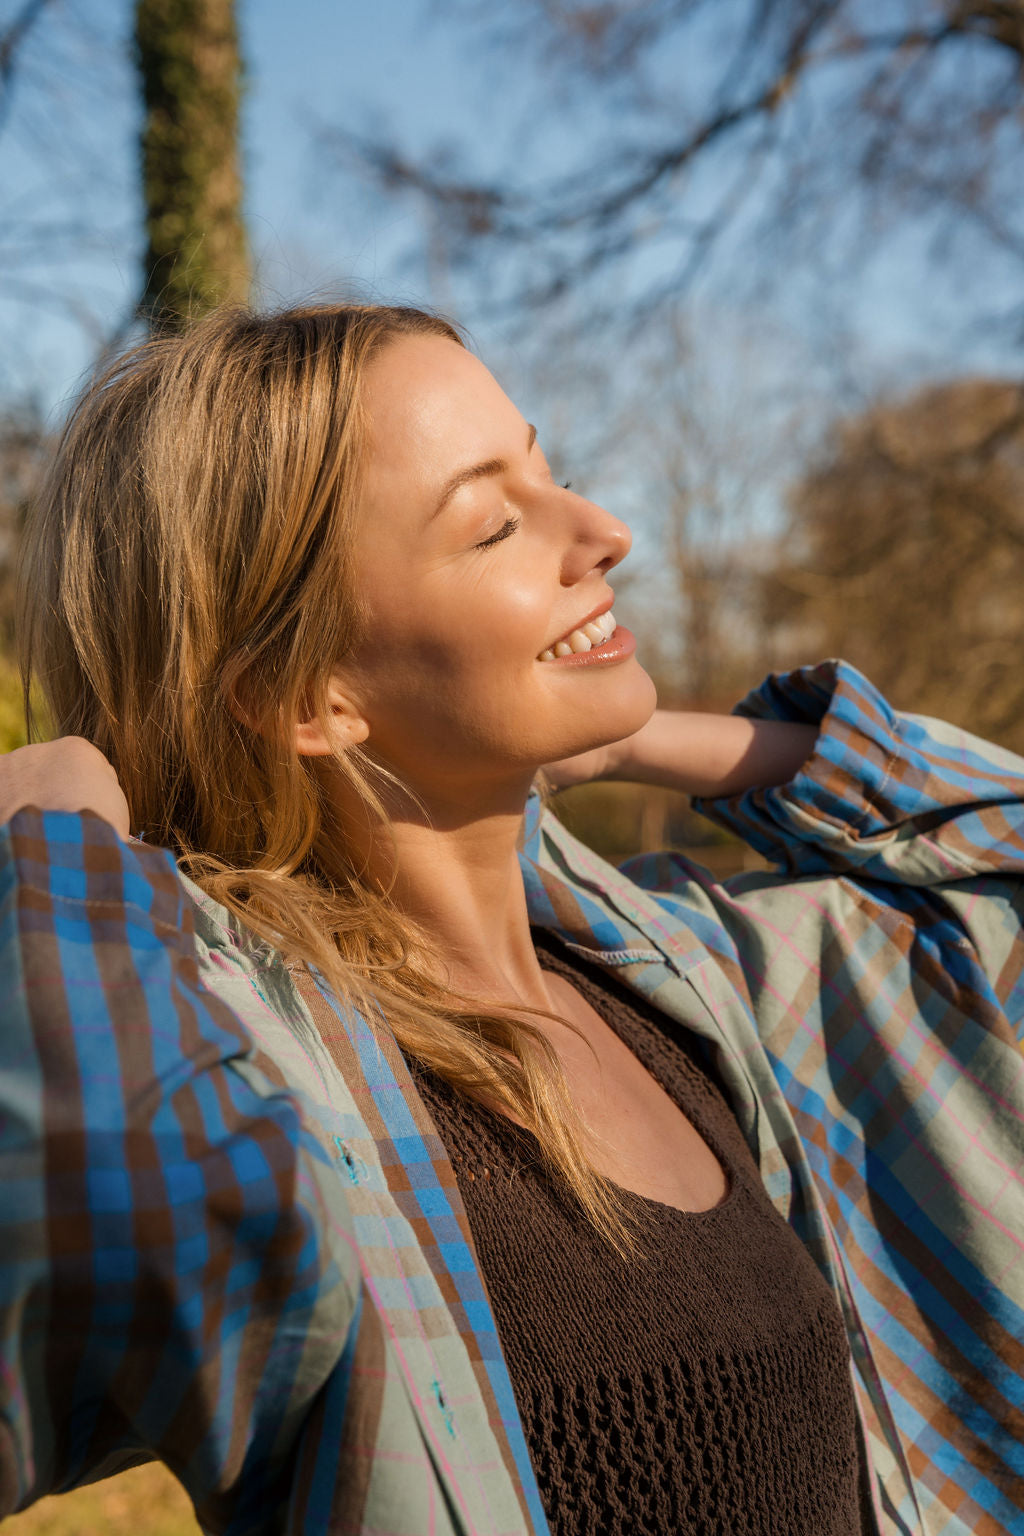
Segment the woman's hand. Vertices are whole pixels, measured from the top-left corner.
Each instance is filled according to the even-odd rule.
[[[818,730],[815,726],[773,721],[752,720],[739,716],[656,710],[645,726],[626,739],[546,766],[544,771],[557,790],[599,779],[651,784],[709,798],[733,795],[750,788],[776,786],[792,778],[812,753]]]
[[[122,839],[129,836],[130,822],[128,805],[112,766],[99,750],[81,737],[65,737],[55,741],[21,748],[0,757],[0,824],[5,823],[20,809],[31,805],[39,809],[77,812],[85,810],[93,811],[111,824]]]

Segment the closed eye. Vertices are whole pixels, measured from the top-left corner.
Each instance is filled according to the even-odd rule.
[[[476,545],[476,549],[486,549],[511,536],[518,528],[521,520],[517,518],[509,518],[492,536]]]

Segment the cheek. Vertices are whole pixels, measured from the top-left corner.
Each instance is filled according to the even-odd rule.
[[[374,581],[370,623],[352,670],[362,684],[361,697],[371,734],[384,754],[397,762],[419,752],[449,751],[460,756],[506,752],[508,742],[533,732],[549,712],[550,701],[538,689],[536,657],[551,638],[558,597],[557,566],[541,551],[520,548],[469,562],[448,560],[417,572],[415,581],[401,582],[402,564]]]
[[[494,572],[483,570],[474,580],[446,581],[442,571],[436,581],[429,583],[414,609],[393,610],[381,618],[368,656],[379,677],[387,677],[391,684],[410,683],[427,675],[441,679],[447,674],[458,688],[485,686],[487,676],[518,673],[531,666],[549,638],[552,624],[550,602],[527,573],[517,579],[497,580]]]
[[[414,722],[440,725],[443,718],[465,722],[488,711],[515,709],[515,699],[523,690],[523,649],[509,643],[507,634],[498,633],[493,622],[482,631],[463,610],[459,623],[445,622],[395,626],[367,646],[357,671],[364,688],[365,705],[372,725],[410,726]]]

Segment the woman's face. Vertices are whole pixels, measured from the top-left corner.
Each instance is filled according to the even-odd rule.
[[[653,685],[633,655],[632,635],[621,629],[592,655],[540,660],[543,653],[612,606],[609,575],[631,547],[626,525],[586,499],[554,483],[536,435],[479,360],[446,337],[401,337],[387,346],[368,370],[364,397],[368,420],[368,460],[356,540],[354,573],[369,621],[365,638],[343,665],[342,683],[369,726],[368,748],[421,793],[531,774],[540,765],[623,737],[640,728],[656,704]]]

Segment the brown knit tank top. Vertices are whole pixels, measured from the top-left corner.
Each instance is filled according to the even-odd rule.
[[[553,1536],[852,1536],[860,1532],[857,1446],[848,1344],[837,1305],[805,1248],[771,1205],[737,1123],[718,1088],[689,1052],[686,1034],[626,987],[537,933],[540,963],[567,976],[616,1031],[701,1133],[730,1176],[725,1202],[706,1212],[690,1213],[626,1192],[643,1219],[641,1261],[620,1263],[539,1165],[534,1137],[458,1095],[432,1073],[414,1065],[417,1081],[451,1161],[463,1197]]]

